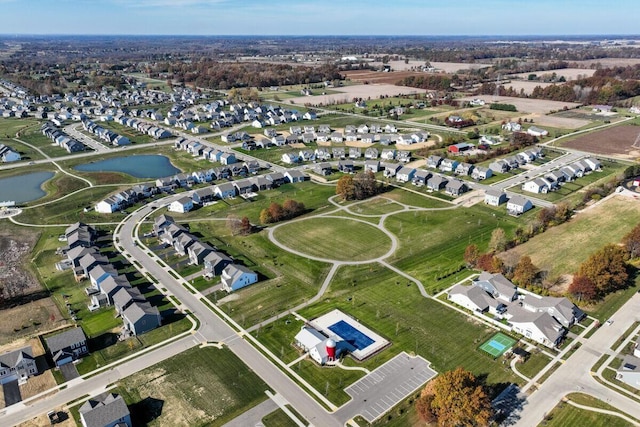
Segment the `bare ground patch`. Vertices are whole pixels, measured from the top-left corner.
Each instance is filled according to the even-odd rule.
[[[362,85],[355,85],[337,88],[333,89],[342,93],[336,94],[313,96],[305,96],[288,99],[289,101],[299,105],[309,104],[316,105],[331,105],[336,104],[351,103],[354,98],[375,99],[379,99],[381,95],[389,96],[408,95],[428,92],[422,89],[399,86],[391,84],[364,84]],[[400,80],[402,77],[396,77],[395,81]]]
[[[634,158],[638,156],[640,148],[632,146],[640,134],[640,126],[626,126],[617,126],[586,134],[561,144],[566,147],[590,152],[598,154],[614,155],[623,158]]]
[[[2,320],[0,323],[0,345],[12,342],[22,337],[37,335],[43,332],[48,331],[67,324],[61,313],[51,297],[44,298],[1,311]]]
[[[552,111],[559,111],[564,109],[564,107],[570,109],[578,107],[581,104],[575,103],[535,99],[501,96],[485,95],[481,95],[473,97],[459,98],[463,101],[470,101],[477,98],[484,100],[487,103],[497,102],[515,105],[519,113],[531,113],[546,114]]]

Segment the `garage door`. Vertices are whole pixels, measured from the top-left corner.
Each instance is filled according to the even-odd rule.
[[[3,384],[1,385],[8,383],[12,381],[17,381],[19,378],[17,374],[15,374],[4,378],[0,380],[0,384]]]
[[[57,366],[61,366],[72,362],[73,361],[72,356],[67,356],[69,357],[62,358],[56,362]]]

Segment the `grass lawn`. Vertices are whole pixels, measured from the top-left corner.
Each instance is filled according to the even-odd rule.
[[[347,218],[338,218],[317,217],[306,220],[293,222],[282,226],[275,230],[274,236],[281,243],[292,249],[318,257],[348,261],[361,261],[378,257],[386,253],[391,247],[391,241],[383,232],[374,227],[358,221],[354,221]]]
[[[532,378],[540,372],[551,360],[549,357],[542,353],[535,353],[534,351],[524,363],[516,365],[517,370],[521,373],[529,378]]]
[[[376,197],[362,203],[358,203],[350,206],[350,211],[354,213],[365,215],[381,215],[398,211],[404,208],[400,205],[392,200],[380,197]]]
[[[293,370],[305,379],[330,401],[339,406],[349,401],[351,398],[344,390],[345,387],[355,382],[359,379],[365,376],[365,372],[358,370],[346,370],[338,368],[321,367],[313,361],[305,359],[292,366]]]
[[[134,425],[147,425],[151,427],[186,425],[198,425],[219,426],[224,424],[267,398],[265,392],[269,387],[228,350],[209,347],[192,349],[133,375],[120,382],[115,392],[121,394],[131,409]]]
[[[282,409],[278,409],[273,412],[269,414],[262,418],[262,424],[266,427],[296,427],[297,425]]]
[[[476,244],[481,251],[485,251],[493,230],[497,228],[503,228],[509,238],[517,226],[523,226],[525,218],[515,218],[507,216],[505,212],[497,212],[479,204],[470,208],[462,208],[455,210],[399,213],[386,219],[385,226],[400,239],[399,248],[390,260],[393,265],[422,281],[426,289],[434,293],[444,289],[441,280],[465,268],[463,258],[464,251],[467,245]]]
[[[44,156],[37,151],[33,148],[15,140],[2,138],[0,136],[0,143],[8,146],[19,152],[21,156],[21,161],[28,161],[44,159]]]
[[[596,427],[617,427],[630,426],[631,424],[621,418],[611,415],[599,413],[574,407],[561,401],[548,415],[541,425],[551,427],[585,426]],[[569,399],[577,403],[593,407],[611,410],[618,412],[617,409],[593,397],[576,393],[568,395]]]
[[[529,255],[535,265],[543,271],[548,271],[548,278],[555,278],[565,274],[573,274],[590,255],[607,243],[618,243],[637,223],[640,213],[640,204],[621,196],[616,196],[584,212],[578,214],[568,222],[552,228],[534,237],[527,242],[514,248],[510,251],[520,256]]]

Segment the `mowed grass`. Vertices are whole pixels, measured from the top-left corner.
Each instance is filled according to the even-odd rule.
[[[356,214],[367,215],[382,215],[399,211],[403,209],[403,206],[393,201],[393,200],[381,197],[376,197],[363,203],[359,203],[349,206],[349,211]]]
[[[499,384],[507,382],[523,382],[512,371],[499,360],[495,361],[485,353],[478,349],[479,345],[495,334],[495,330],[485,326],[432,299],[422,297],[414,284],[408,283],[407,279],[380,265],[371,264],[360,266],[344,266],[339,269],[323,299],[298,313],[306,319],[312,319],[336,308],[357,319],[365,325],[391,342],[391,346],[368,360],[356,365],[374,369],[401,352],[416,353],[428,359],[436,371],[441,372],[463,366],[478,375],[485,375],[488,384],[499,388]],[[263,329],[259,338],[267,342],[277,355],[281,347],[265,337],[274,336]],[[291,345],[290,331],[286,330],[282,335],[285,340],[281,346]],[[324,381],[314,384],[322,392],[326,385]],[[354,365],[348,358],[344,363]],[[274,328],[282,325],[279,321]]]
[[[640,203],[632,199],[621,196],[617,196],[603,202],[597,206],[578,214],[567,223],[551,228],[509,251],[520,256],[527,255],[531,257],[533,264],[544,271],[548,271],[548,278],[556,278],[565,274],[573,274],[588,257],[607,243],[618,243],[638,223],[640,216]]]
[[[481,205],[477,205],[470,208],[462,208],[446,210],[404,212],[388,217],[385,221],[386,228],[397,236],[400,242],[399,248],[389,260],[393,265],[421,281],[429,292],[435,293],[447,286],[444,280],[465,268],[463,257],[465,249],[469,244],[476,244],[480,251],[486,251],[493,229],[503,228],[509,239],[516,227],[526,225],[527,218],[514,218]]]
[[[267,398],[265,391],[270,388],[229,350],[209,347],[191,349],[125,379],[119,383],[116,392],[122,395],[131,409],[134,425],[147,425],[151,427],[171,427],[181,425],[199,425],[218,426],[224,424]]]
[[[587,426],[591,427],[625,427],[633,425],[623,419],[613,415],[599,413],[575,407],[561,401],[547,416],[547,421],[541,425],[552,427]],[[620,412],[619,410],[591,396],[578,393],[574,393],[567,396],[572,402],[596,408]]]
[[[279,242],[292,249],[314,256],[329,259],[348,261],[361,261],[376,258],[385,254],[391,247],[391,241],[383,232],[371,225],[346,218],[317,217],[285,224],[274,231],[274,236]]]

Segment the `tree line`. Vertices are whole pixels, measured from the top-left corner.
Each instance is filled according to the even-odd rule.
[[[305,213],[306,209],[304,204],[288,198],[282,205],[273,201],[268,208],[262,209],[259,216],[259,219],[262,224],[268,224],[294,218]]]
[[[336,194],[345,201],[352,200],[362,200],[373,196],[382,192],[383,188],[382,184],[377,182],[374,174],[370,171],[357,173],[355,176],[349,175],[344,175],[338,180],[336,188]]]

